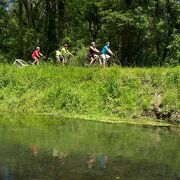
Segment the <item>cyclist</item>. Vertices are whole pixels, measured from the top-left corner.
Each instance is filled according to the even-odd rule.
[[[102,47],[101,54],[101,59],[103,62],[103,66],[105,67],[107,63],[107,61],[109,61],[111,57],[110,55],[114,55],[110,48],[110,42],[107,42],[103,48]]]
[[[98,58],[99,60],[99,55],[97,55],[101,53],[100,52],[97,48],[96,50],[96,46],[95,42],[91,42],[91,44],[89,48],[88,55],[87,56],[90,62],[89,61],[89,65],[92,65]]]
[[[62,63],[64,58],[63,58],[62,54],[60,50],[56,50],[56,62],[58,63]]]
[[[74,56],[69,52],[68,48],[68,44],[66,42],[63,47],[60,52],[61,52],[61,55],[60,55],[62,59],[62,63],[65,64],[67,64],[70,60],[71,56],[72,57]]]
[[[34,50],[31,56],[34,61],[33,60],[32,65],[38,64],[39,63],[39,59],[41,56],[44,57],[42,53],[41,55],[40,48],[41,47],[36,47],[36,50]]]

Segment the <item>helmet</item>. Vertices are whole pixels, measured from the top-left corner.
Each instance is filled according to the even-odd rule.
[[[91,42],[92,47],[94,44],[95,46],[95,42]]]

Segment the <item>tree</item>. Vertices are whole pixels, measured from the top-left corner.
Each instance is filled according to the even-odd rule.
[[[0,22],[0,50],[3,56],[11,57],[28,59],[33,49],[37,46],[41,46],[43,51],[48,55],[52,52],[57,49],[59,45],[67,40],[76,51],[80,44],[84,46],[89,45],[91,41],[96,41],[99,46],[103,46],[106,41],[111,41],[112,49],[117,53],[120,64],[124,66],[161,66],[170,64],[175,65],[179,64],[179,19],[180,3],[176,0],[125,0],[121,1],[117,0],[72,0],[74,1],[60,0],[0,0],[0,13],[1,17]]]

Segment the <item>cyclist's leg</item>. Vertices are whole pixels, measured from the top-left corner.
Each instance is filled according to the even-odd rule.
[[[102,65],[103,64],[102,53],[99,57],[99,64]]]
[[[95,53],[94,58],[95,61],[99,59],[100,57],[100,56],[96,54]]]
[[[110,59],[111,57],[110,56],[106,54],[106,65],[109,66],[110,64]]]
[[[106,54],[105,56],[107,61],[110,60],[110,56]]]
[[[101,56],[103,67],[107,66],[106,65],[106,54],[101,54]]]
[[[89,65],[92,65],[95,60],[95,59],[96,58],[92,57],[91,56]]]
[[[65,56],[60,57],[62,58],[62,64],[66,64],[66,61]]]
[[[66,60],[67,58],[67,63],[70,63],[71,55],[67,55]]]
[[[34,62],[33,60],[32,65],[38,64],[39,60],[37,57],[33,57]]]
[[[64,57],[63,64],[68,64],[69,62],[69,57],[71,56],[67,55],[64,55],[66,56],[62,56]]]

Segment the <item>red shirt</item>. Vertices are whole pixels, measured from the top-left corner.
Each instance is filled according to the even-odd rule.
[[[32,56],[31,54],[32,58],[38,58],[40,55],[40,51],[39,50],[35,50],[32,54]]]

